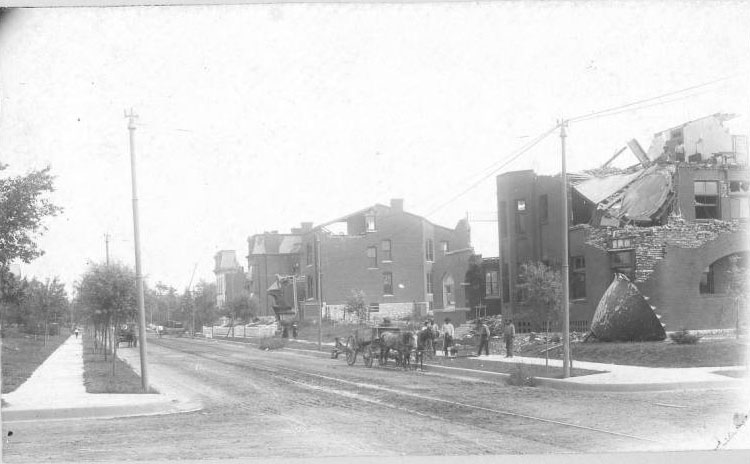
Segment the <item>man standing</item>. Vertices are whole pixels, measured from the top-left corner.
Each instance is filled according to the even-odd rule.
[[[508,319],[506,325],[504,329],[504,334],[506,349],[506,357],[513,357],[513,345],[515,333],[515,328],[512,319]]]
[[[444,339],[444,356],[447,357],[449,356],[450,349],[453,345],[453,340],[455,332],[455,329],[451,322],[451,318],[445,318],[443,327]]]
[[[430,331],[432,339],[433,353],[434,356],[436,353],[436,344],[437,338],[439,338],[440,333],[438,325],[434,322],[434,319],[430,319]]]
[[[479,320],[477,324],[479,334],[480,336],[480,340],[478,352],[477,356],[481,356],[482,348],[484,348],[486,356],[489,355],[489,344],[490,330],[488,326],[484,323]]]

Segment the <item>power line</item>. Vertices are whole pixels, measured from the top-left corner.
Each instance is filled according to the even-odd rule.
[[[431,215],[476,187],[482,182],[493,175],[506,166],[517,159],[532,148],[557,129],[558,125],[556,125],[539,135],[530,142],[519,149],[497,167],[462,191],[448,200],[442,203],[428,212],[425,216]]]
[[[734,75],[735,76],[728,76],[706,82],[656,96],[647,98],[624,104],[587,114],[574,117],[567,119],[568,122],[573,122],[591,119],[596,116],[603,115],[609,116],[611,114],[604,114],[620,110],[652,101],[675,95],[708,86],[721,82],[736,78],[738,76]]]

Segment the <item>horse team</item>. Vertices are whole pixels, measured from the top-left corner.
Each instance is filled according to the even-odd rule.
[[[417,331],[383,332],[380,337],[380,364],[385,365],[392,350],[398,366],[401,365],[405,368],[409,367],[411,362],[411,354],[415,352],[415,361],[422,367],[423,360],[425,355],[432,356],[434,353],[434,344],[435,334],[430,327],[425,327]]]

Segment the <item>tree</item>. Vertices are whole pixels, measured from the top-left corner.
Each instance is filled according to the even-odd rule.
[[[56,216],[63,210],[51,202],[47,196],[54,191],[53,178],[48,167],[41,170],[35,170],[23,176],[0,177],[0,305],[5,316],[7,305],[18,305],[19,299],[17,280],[9,273],[9,265],[17,259],[27,263],[42,255],[43,251],[39,249],[36,242],[38,238],[46,229],[44,222],[48,217]],[[0,164],[0,172],[8,166]]]
[[[204,325],[213,324],[217,317],[216,296],[216,284],[207,282],[201,279],[195,286],[193,293],[193,301],[195,313],[195,323],[196,329]]]
[[[548,332],[550,324],[557,322],[559,316],[562,300],[562,285],[560,272],[552,269],[542,263],[536,262],[528,262],[521,265],[521,271],[519,275],[519,283],[517,287],[523,294],[523,307],[525,307],[525,316],[530,318],[536,327],[546,327]]]
[[[107,341],[115,347],[112,351],[116,351],[116,344],[108,336],[109,330],[124,322],[134,320],[136,313],[136,283],[135,274],[132,269],[116,262],[110,265],[102,264],[93,264],[84,275],[77,287],[79,301],[87,317],[94,323],[95,331],[100,334],[104,348],[104,358],[107,359]]]
[[[465,275],[466,291],[469,307],[474,308],[482,304],[482,299],[485,294],[485,281],[481,265],[481,260],[479,255],[472,255],[469,260],[468,269]]]
[[[48,326],[52,323],[59,323],[60,320],[64,320],[69,308],[68,296],[64,284],[60,282],[56,277],[53,280],[47,279],[43,282],[33,278],[28,284],[23,300],[22,307],[24,311],[23,317],[27,326],[33,326],[35,335],[39,332],[39,328],[44,327],[45,341],[45,345],[50,331]]]
[[[353,289],[346,301],[344,310],[353,318],[356,318],[357,322],[363,322],[367,320],[369,315],[369,308],[366,302],[366,294],[361,290]]]
[[[225,304],[224,312],[232,321],[232,325],[234,325],[234,321],[249,321],[255,318],[258,312],[259,306],[257,298],[251,297],[249,293],[245,291],[242,291]]]

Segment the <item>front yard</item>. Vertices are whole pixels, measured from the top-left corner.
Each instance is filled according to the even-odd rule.
[[[2,345],[2,393],[9,393],[15,390],[28,379],[31,375],[70,335],[66,333],[48,337],[45,345],[44,335],[30,335],[11,328],[3,329]]]

